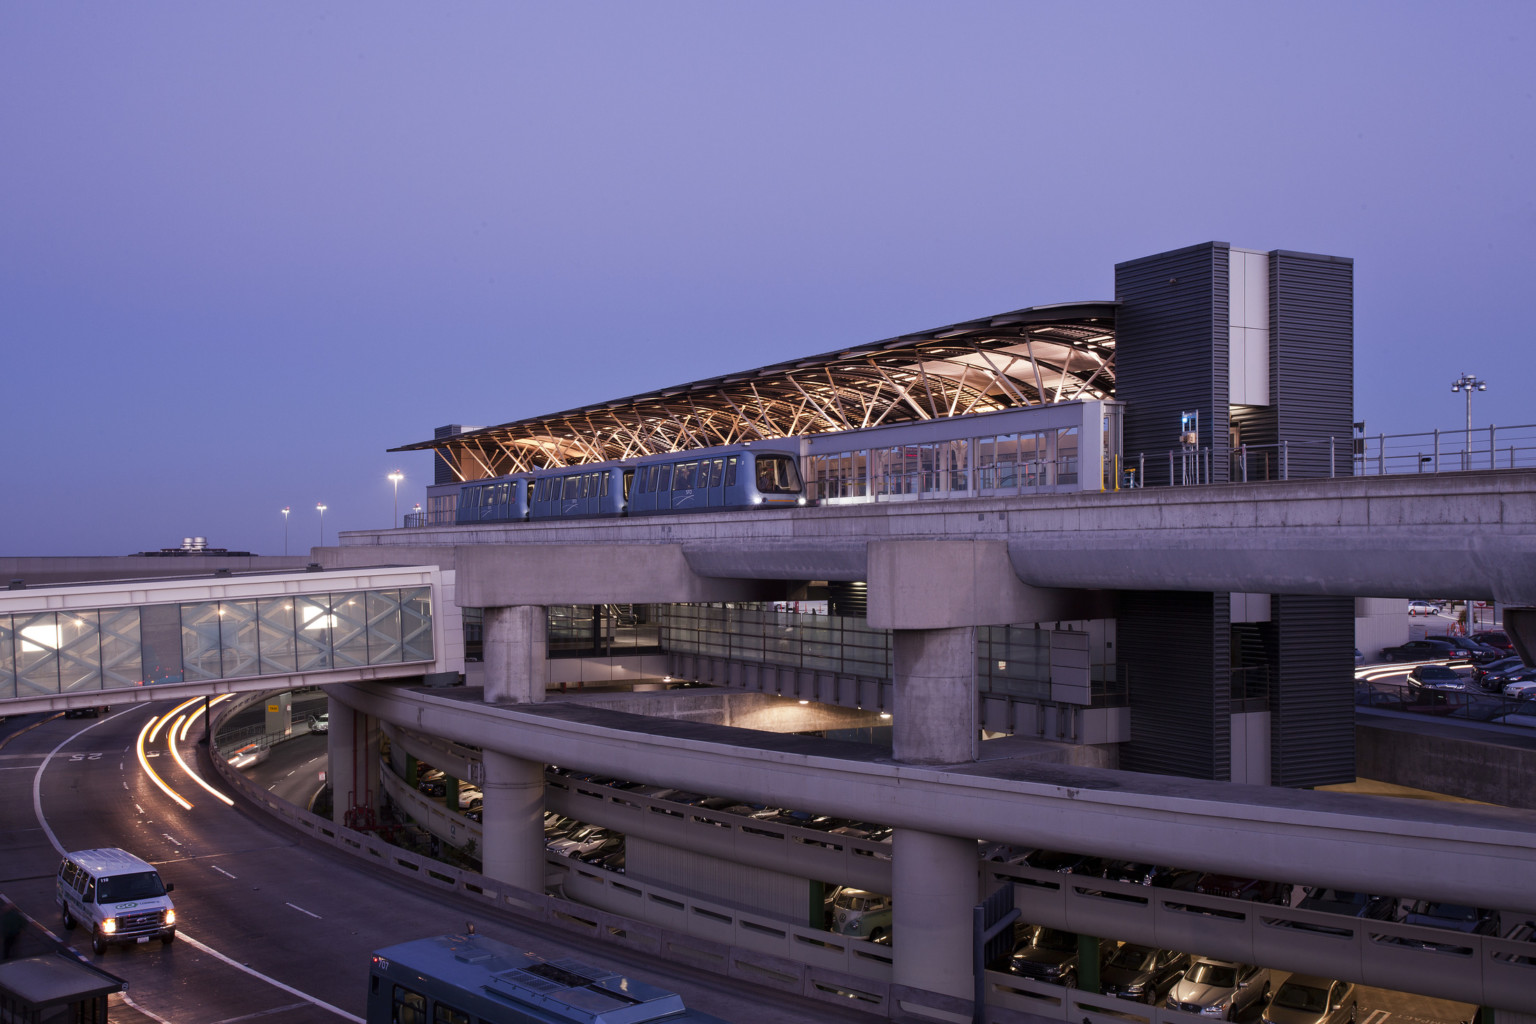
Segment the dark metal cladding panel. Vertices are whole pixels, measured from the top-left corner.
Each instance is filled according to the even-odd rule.
[[[1121,593],[1116,630],[1117,660],[1127,666],[1132,739],[1120,749],[1121,769],[1221,781],[1230,779],[1230,597],[1225,593],[1132,591]]]
[[[1352,474],[1353,371],[1353,263],[1352,259],[1279,250],[1270,253],[1271,397],[1277,416],[1277,440],[1286,444],[1289,477],[1313,478]]]
[[[1353,689],[1354,603],[1352,598],[1287,595],[1273,595],[1271,607],[1276,629],[1277,663],[1271,677],[1271,784],[1296,787],[1354,782],[1356,775]]]
[[[1227,480],[1229,369],[1229,244],[1210,242],[1116,265],[1116,298],[1121,304],[1116,321],[1116,397],[1127,403],[1124,426],[1124,449],[1128,466],[1136,466],[1144,453],[1149,485],[1169,484],[1168,452],[1179,447],[1179,414],[1198,409],[1201,447],[1212,447],[1212,474],[1215,481]]]

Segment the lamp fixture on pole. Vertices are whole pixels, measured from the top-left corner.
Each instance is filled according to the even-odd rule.
[[[317,502],[316,507],[320,517],[320,546],[324,547],[324,514],[327,508],[326,504]]]
[[[388,474],[388,478],[392,483],[394,487],[394,502],[391,527],[393,530],[398,522],[398,488],[399,484],[403,478],[403,473],[397,469]]]
[[[283,516],[284,526],[284,555],[287,556],[289,551],[288,542],[288,523],[291,510],[290,506],[284,506],[281,510]]]
[[[1466,399],[1466,428],[1463,458],[1463,470],[1470,470],[1472,458],[1472,417],[1471,404],[1473,391],[1485,391],[1487,386],[1486,382],[1464,372],[1450,385],[1453,392],[1465,391]],[[1473,599],[1467,598],[1465,608],[1465,632],[1469,635],[1475,630]]]

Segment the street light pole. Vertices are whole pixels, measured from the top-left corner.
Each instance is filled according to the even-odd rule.
[[[388,479],[394,484],[394,503],[391,528],[394,529],[398,521],[398,488],[399,484],[403,478],[403,473],[397,469],[388,474]]]
[[[1464,372],[1451,384],[1452,392],[1465,391],[1466,405],[1466,428],[1463,459],[1463,470],[1470,470],[1472,458],[1472,414],[1471,407],[1473,391],[1486,391],[1486,382]],[[1473,599],[1467,598],[1465,604],[1465,627],[1468,637],[1475,629]]]
[[[320,546],[324,547],[324,513],[328,507],[323,503],[317,503],[316,508],[320,516]]]
[[[289,516],[291,509],[288,505],[281,509],[284,521],[284,555],[287,556],[289,552],[288,537],[288,526]]]

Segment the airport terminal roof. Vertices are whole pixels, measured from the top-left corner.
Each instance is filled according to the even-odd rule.
[[[393,451],[437,450],[464,480],[535,469],[604,461],[746,441],[851,429],[1115,395],[1115,303],[1110,300],[1032,307],[545,415],[536,416],[389,449]]]

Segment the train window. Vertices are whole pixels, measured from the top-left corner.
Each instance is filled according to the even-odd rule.
[[[698,465],[696,462],[679,463],[675,468],[672,488],[674,492],[692,489],[695,485],[695,476]]]
[[[579,490],[581,479],[579,476],[573,475],[564,478],[562,497],[564,499],[574,499],[579,496]]]
[[[631,488],[634,483],[636,474],[632,471],[626,470],[623,474],[623,500],[627,502],[630,497]]]
[[[737,466],[738,458],[734,456],[728,458],[726,462],[725,484],[728,488],[736,485]]]
[[[797,493],[802,490],[799,475],[791,457],[780,455],[757,455],[756,460],[756,482],[758,491],[762,493]]]
[[[588,477],[588,485],[585,497],[597,497],[599,488],[599,474],[590,474]]]
[[[605,472],[600,475],[600,489],[602,497],[607,497],[609,493],[609,473]]]
[[[660,491],[665,491],[669,489],[670,483],[671,465],[663,465],[658,468],[658,477],[656,489]]]
[[[713,459],[709,465],[709,475],[708,486],[712,488],[720,485],[722,480],[723,468],[723,459]]]
[[[428,1024],[425,996],[399,985],[394,985],[392,993],[392,1024]]]
[[[436,1001],[433,1008],[433,1024],[471,1024],[471,1016],[465,1012]]]

